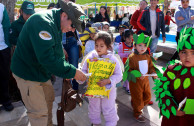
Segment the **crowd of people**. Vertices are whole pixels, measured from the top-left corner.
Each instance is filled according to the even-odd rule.
[[[118,29],[120,34],[114,38],[110,30],[110,19],[105,6],[101,6],[99,12],[91,22],[86,24],[80,17],[85,14],[81,7],[70,0],[59,0],[58,4],[50,3],[47,10],[35,13],[34,8],[34,3],[30,1],[24,1],[20,9],[20,18],[10,24],[9,18],[6,9],[4,5],[0,3],[0,61],[0,104],[2,104],[6,111],[12,111],[14,108],[11,102],[9,91],[9,84],[10,76],[13,76],[16,81],[22,100],[27,110],[27,115],[32,126],[52,126],[52,107],[55,96],[53,86],[51,81],[56,76],[67,79],[70,79],[74,90],[79,91],[79,82],[83,82],[87,81],[87,75],[89,70],[88,61],[95,58],[101,58],[108,59],[116,64],[110,77],[102,79],[96,83],[99,87],[104,87],[109,91],[109,97],[99,98],[93,98],[89,97],[88,115],[92,126],[101,126],[101,112],[105,120],[106,126],[116,126],[119,119],[116,106],[116,85],[121,82],[127,93],[131,95],[131,102],[133,109],[134,118],[139,122],[145,122],[142,110],[147,104],[152,105],[151,96],[151,91],[148,76],[152,77],[156,83],[155,92],[159,107],[163,116],[162,122],[162,126],[169,126],[175,124],[178,126],[186,125],[190,126],[193,125],[194,112],[189,114],[184,108],[177,106],[186,96],[189,100],[189,103],[186,102],[185,109],[190,103],[190,106],[194,105],[194,93],[192,93],[194,86],[194,59],[194,10],[189,7],[189,0],[181,0],[181,5],[175,15],[175,21],[171,20],[170,11],[167,11],[165,16],[158,6],[159,0],[150,0],[150,7],[146,0],[140,1],[138,10],[136,10],[129,20],[119,25]],[[163,44],[166,40],[165,32],[169,32],[170,20],[177,25],[177,33],[176,37],[177,45],[177,51],[172,59],[180,58],[180,62],[171,63],[163,74],[157,71],[153,60],[153,55],[156,51],[160,34],[162,32]],[[78,68],[79,60],[83,58],[81,70]],[[11,49],[13,49],[13,55],[11,58]]]

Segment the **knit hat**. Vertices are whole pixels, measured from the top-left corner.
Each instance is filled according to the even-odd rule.
[[[139,34],[141,35],[133,34],[133,39],[135,44],[139,44],[143,43],[147,45],[148,48],[151,42],[152,42],[152,38],[148,36],[144,35],[144,33]]]
[[[82,41],[86,41],[90,38],[90,34],[93,33],[97,33],[98,32],[95,28],[89,27],[90,28],[86,28],[83,33],[84,34],[79,34],[80,40]]]
[[[85,27],[84,21],[81,20],[80,16],[84,16],[82,15],[86,16],[84,12],[80,6],[72,2],[66,2],[63,0],[59,0],[59,3],[61,8],[68,16],[68,18],[70,18],[72,22],[72,23],[79,32],[84,32],[82,31],[86,28]]]
[[[31,15],[35,13],[34,8],[34,3],[30,1],[25,1],[22,3],[21,10],[26,14]]]
[[[189,28],[186,27],[184,28],[180,31],[180,37],[178,41],[178,43],[177,50],[178,52],[184,49],[194,49],[194,28],[191,27]]]

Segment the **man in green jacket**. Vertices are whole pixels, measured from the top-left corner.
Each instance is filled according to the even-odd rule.
[[[19,19],[18,19],[12,23],[10,29],[10,33],[9,40],[12,45],[16,45],[17,41],[18,38],[21,31],[23,27],[23,26],[28,18],[33,14],[35,13],[34,8],[34,3],[30,1],[24,1],[22,4],[21,8],[20,9],[20,15]]]
[[[12,59],[11,68],[13,75],[16,80],[22,96],[24,102],[27,109],[27,112],[31,126],[52,126],[52,106],[54,99],[54,90],[50,80],[51,74],[64,78],[73,78],[77,80],[84,81],[86,80],[86,76],[82,72],[66,62],[62,47],[61,38],[62,40],[62,32],[66,32],[70,31],[75,27],[79,32],[83,32],[82,23],[79,17],[82,15],[85,15],[81,7],[74,3],[70,2],[66,3],[62,0],[60,1],[61,9],[56,9],[44,11],[34,14],[27,20],[20,34],[18,39],[16,48]]]

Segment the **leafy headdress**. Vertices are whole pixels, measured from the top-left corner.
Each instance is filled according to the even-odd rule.
[[[188,28],[187,27],[183,28],[180,32],[180,37],[178,41],[177,51],[179,52],[180,51],[184,49],[194,49],[194,28],[190,27],[192,28]]]
[[[133,39],[135,44],[139,44],[143,43],[146,44],[147,47],[149,47],[152,40],[152,38],[148,36],[147,36],[143,33],[139,34],[141,35],[134,34],[133,37]]]
[[[169,89],[170,81],[172,80],[173,82],[174,90],[178,90],[182,85],[184,90],[190,87],[191,83],[191,82],[190,78],[186,78],[183,80],[181,80],[181,78],[176,77],[176,71],[180,71],[180,74],[181,76],[186,74],[189,73],[194,77],[194,67],[191,67],[190,71],[188,68],[183,68],[182,65],[178,64],[181,63],[177,60],[172,60],[174,61],[170,61],[170,65],[174,65],[177,64],[173,69],[172,71],[167,71],[166,75],[158,74],[159,80],[155,80],[155,83],[153,84],[157,85],[152,89],[156,91],[154,93],[156,96],[156,101],[158,101],[158,106],[160,109],[161,110],[160,115],[161,117],[161,114],[169,119],[171,115],[170,113],[172,113],[175,117],[176,115],[176,111],[175,107],[178,107],[178,105],[174,97],[171,93]],[[194,49],[194,28],[183,28],[180,33],[180,37],[178,41],[178,44],[177,51],[180,51],[184,49]],[[166,68],[162,68],[164,72],[166,69]],[[165,96],[166,100],[163,99]]]

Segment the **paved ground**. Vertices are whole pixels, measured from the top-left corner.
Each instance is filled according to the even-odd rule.
[[[158,118],[158,114],[159,110],[158,111],[157,103],[155,103],[151,106],[146,106],[143,111],[144,112],[144,116],[146,119],[146,123],[140,123],[135,120],[133,116],[132,108],[130,102],[131,97],[126,92],[122,87],[118,87],[117,90],[117,100],[116,100],[118,108],[118,114],[120,119],[117,126],[145,126],[160,126],[161,121],[162,120]],[[28,126],[28,119],[26,115],[26,110],[22,103],[20,102],[16,102],[15,104],[14,102],[15,109],[11,112],[7,112],[3,110],[3,107],[0,107],[1,111],[0,112],[0,126]],[[65,114],[65,122],[66,126],[90,126],[90,124],[88,116],[88,107],[87,109],[88,104],[87,99],[84,99],[84,102],[82,107],[76,107],[76,109],[71,112]],[[57,80],[54,85],[55,93],[55,101],[53,104],[53,124],[55,125],[57,124],[56,119],[56,115],[57,105],[60,101],[61,87],[62,80],[61,78],[57,78]],[[165,65],[167,61],[160,60],[159,59],[157,64],[160,69]],[[152,81],[150,78],[150,82],[151,88],[154,86]],[[155,98],[153,94],[153,89],[152,91],[152,100],[155,101]],[[102,116],[102,125],[104,126],[105,122]]]

